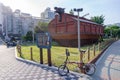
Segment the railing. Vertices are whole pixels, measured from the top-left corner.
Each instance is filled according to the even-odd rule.
[[[100,43],[99,43],[95,45],[94,43],[93,47],[88,47],[87,52],[86,50],[86,54],[83,54],[83,60],[86,62],[91,63],[95,63],[97,60],[106,49],[115,41],[117,40],[115,39],[113,39],[111,40]]]
[[[99,58],[101,54],[109,45],[115,41],[117,40],[113,39],[112,40],[106,41],[101,43],[95,44],[91,47],[88,47],[85,53],[84,55],[83,53],[83,60],[85,63],[89,62],[90,63],[94,63],[97,59],[98,58]],[[56,55],[62,58],[57,58],[57,61],[55,58],[52,63],[53,63],[54,66],[57,66],[61,64],[62,60],[64,60],[63,56],[64,57],[66,56],[62,54],[60,54]],[[29,47],[29,54],[28,55],[30,56],[28,56],[30,60],[35,60],[35,55],[34,57],[35,53],[32,52],[34,52],[32,47]],[[22,52],[22,48],[21,45],[17,45],[17,50],[21,58],[22,57],[23,57],[24,52]],[[39,55],[37,60],[42,60],[38,58],[40,58],[40,55]],[[54,56],[51,57],[54,58]]]

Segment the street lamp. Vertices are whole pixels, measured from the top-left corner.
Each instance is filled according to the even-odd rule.
[[[90,14],[88,13],[82,16],[83,17],[84,17]]]
[[[79,12],[82,12],[83,10],[83,8],[77,8],[79,9],[74,8],[74,11],[78,13],[78,17],[77,21],[78,25],[77,23],[78,27],[78,49],[80,53],[80,23],[79,16]]]
[[[78,49],[80,53],[80,65],[79,65],[82,73],[83,72],[84,74],[83,65],[83,59],[82,61],[83,54],[82,56],[83,51],[80,50],[80,25],[79,12],[82,12],[83,10],[83,8],[76,9],[75,7],[74,12],[75,10],[78,14],[77,24],[78,26]]]

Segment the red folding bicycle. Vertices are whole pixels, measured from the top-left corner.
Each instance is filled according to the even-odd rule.
[[[63,64],[58,67],[58,71],[61,76],[64,76],[68,74],[69,72],[69,67],[68,69],[67,64],[77,64],[78,67],[81,71],[81,68],[85,73],[85,74],[89,75],[93,75],[95,73],[96,69],[96,68],[95,64],[91,63],[84,63],[83,61],[82,65],[82,69],[81,67],[80,64],[82,63],[78,62],[72,62],[68,61],[68,59],[70,55],[69,51],[68,50],[67,48],[66,50],[66,58]],[[82,51],[82,54],[86,52],[84,51]]]

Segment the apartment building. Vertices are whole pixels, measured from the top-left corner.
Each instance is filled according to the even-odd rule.
[[[37,26],[39,22],[50,22],[54,17],[55,16],[54,11],[52,11],[49,7],[45,9],[45,11],[41,13],[41,18],[39,17],[33,17],[31,14],[22,12],[21,10],[17,9],[13,12],[11,8],[2,4],[1,2],[0,4],[0,35],[7,36],[16,35],[21,36],[25,36],[28,31],[33,31],[35,27],[36,26]]]
[[[25,36],[28,31],[32,31],[34,27],[34,20],[31,14],[21,12],[21,11],[17,9],[18,10],[14,10],[16,11],[12,14],[14,15],[13,18],[13,33],[15,34],[19,34],[23,36]]]
[[[2,3],[0,3],[0,35],[2,35],[3,27],[3,21],[2,8]]]
[[[4,6],[1,2],[0,4],[0,34],[5,36],[6,34],[6,36],[12,32],[12,26],[13,28],[12,21],[12,16],[13,18],[12,9],[10,7],[6,6]]]
[[[44,22],[50,22],[55,16],[54,10],[53,12],[49,7],[45,9],[45,11],[41,13],[41,20],[39,21]]]

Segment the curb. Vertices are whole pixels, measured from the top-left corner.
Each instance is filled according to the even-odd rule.
[[[28,60],[18,57],[17,52],[16,46],[15,48],[15,58],[20,61],[33,64],[36,65],[43,67],[52,68],[57,69],[57,67],[52,66],[48,66],[44,64],[45,65],[41,64],[40,64],[36,62],[29,60]]]
[[[100,57],[104,55],[104,53],[113,43],[117,41],[118,40],[111,42],[104,50],[100,52],[101,53],[97,55],[93,60],[89,61],[89,63],[95,63],[97,66],[97,63]]]
[[[51,69],[58,70],[58,68],[54,66],[50,66],[42,64],[40,64],[36,62],[29,60],[24,59],[17,56],[17,50],[15,46],[15,56],[16,60],[21,61],[27,63],[28,63],[42,67],[45,67]],[[92,77],[82,73],[79,73],[71,71],[70,72],[69,74],[74,74],[78,76],[79,76],[79,80],[81,80],[81,79],[86,80],[86,78],[89,78],[91,80],[93,80]],[[61,76],[62,78],[67,76]],[[84,78],[85,76],[85,79]],[[87,79],[87,80],[88,80],[89,79]]]

